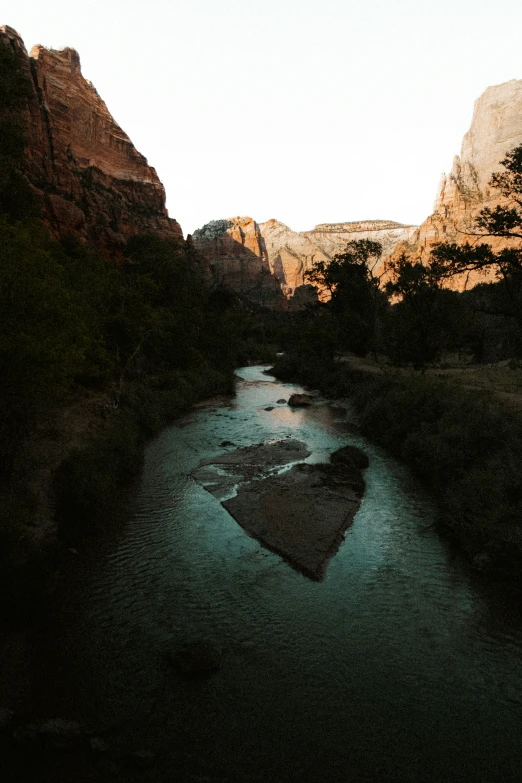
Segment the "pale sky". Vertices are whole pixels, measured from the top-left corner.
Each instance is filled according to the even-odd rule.
[[[310,229],[317,223],[389,218],[404,223],[420,223],[431,211],[441,173],[449,170],[471,120],[474,100],[489,86],[522,76],[522,3],[511,0],[269,0],[94,0],[82,3],[60,0],[1,0],[0,23],[17,28],[29,50],[36,42],[54,48],[70,46],[79,50],[84,76],[91,80],[119,124],[156,169],[166,188],[169,214],[180,222],[185,234],[211,220],[246,214],[261,222],[275,217],[296,230]]]

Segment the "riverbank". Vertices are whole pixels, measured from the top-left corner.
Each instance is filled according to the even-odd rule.
[[[141,468],[145,443],[198,401],[217,395],[234,393],[233,373],[204,368],[154,377],[140,383],[127,383],[116,401],[110,391],[97,392],[80,390],[59,407],[47,412],[21,447],[15,474],[0,491],[2,514],[0,529],[0,617],[15,623],[32,619],[44,608],[49,592],[56,587],[56,575],[64,559],[72,556],[85,537],[95,534],[103,518],[124,518],[133,483]]]
[[[319,389],[330,398],[350,398],[358,414],[362,432],[405,462],[430,488],[439,506],[441,528],[461,545],[470,561],[479,569],[504,575],[520,575],[522,567],[522,417],[515,407],[505,404],[495,393],[461,387],[447,377],[433,377],[397,371],[387,367],[358,368],[345,362],[307,364],[306,360],[286,355],[278,359],[273,371],[277,378],[296,380]]]
[[[107,749],[52,750],[31,756],[20,746],[8,780],[31,783],[116,779],[159,783],[170,779],[300,783],[386,780],[395,783],[424,780],[464,779],[519,780],[522,695],[520,601],[502,586],[475,573],[435,531],[435,504],[409,470],[359,433],[352,407],[321,402],[300,410],[277,402],[303,390],[300,385],[276,382],[259,367],[239,370],[235,396],[196,406],[149,442],[132,513],[119,528],[111,520],[72,557],[49,618],[35,635],[31,661],[36,669],[26,703],[16,697],[4,703],[16,712],[17,728],[59,717],[96,731]],[[306,442],[310,461],[327,461],[335,451],[353,443],[368,455],[365,498],[322,583],[305,578],[245,533],[216,498],[192,478],[198,466],[226,450],[286,438]],[[171,666],[169,655],[192,642],[204,639],[223,651],[220,669],[204,680],[187,677]],[[129,766],[135,755],[151,765],[145,770]]]

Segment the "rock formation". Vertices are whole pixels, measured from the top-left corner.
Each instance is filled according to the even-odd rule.
[[[371,221],[335,224],[322,224],[307,232],[295,232],[283,223],[273,219],[259,225],[251,218],[231,218],[227,220],[214,221],[193,234],[194,244],[205,257],[210,265],[216,278],[237,290],[249,294],[263,280],[265,293],[268,289],[267,274],[277,280],[283,293],[290,301],[305,302],[309,295],[305,274],[316,262],[329,260],[337,253],[343,252],[348,242],[366,238],[383,243],[384,253],[389,254],[397,243],[410,237],[417,228],[388,221]]]
[[[21,64],[30,82],[31,90],[23,116],[26,126],[25,176],[42,198],[44,220],[54,235],[73,234],[78,237],[112,249],[121,247],[130,236],[140,233],[154,233],[166,238],[183,240],[182,232],[176,221],[169,218],[165,205],[165,191],[155,171],[135,148],[129,138],[114,120],[92,84],[82,76],[79,55],[74,49],[68,48],[58,51],[35,45],[28,55],[21,37],[11,27],[3,26],[0,30],[0,44],[9,46],[20,55]]]
[[[396,243],[409,238],[417,227],[407,226],[390,221],[378,221],[350,222],[335,224],[319,224],[312,231],[294,232],[286,225],[276,220],[270,220],[260,226],[266,249],[271,271],[278,279],[286,296],[292,296],[296,289],[306,282],[304,275],[316,262],[329,260],[335,255],[344,251],[348,242],[363,239],[370,239],[383,244],[383,253],[387,255],[391,252]]]
[[[195,231],[192,238],[195,246],[205,261],[210,276],[216,284],[225,284],[250,299],[266,306],[278,308],[284,307],[286,301],[283,295],[278,281],[271,271],[264,241],[258,224],[251,217],[236,217],[226,220],[216,220]]]
[[[496,250],[506,246],[508,241],[496,238],[480,239],[475,235],[474,220],[479,211],[485,207],[492,207],[503,202],[497,191],[489,186],[489,182],[493,172],[502,170],[500,162],[508,151],[522,143],[522,80],[512,80],[503,84],[488,88],[476,101],[471,125],[463,140],[460,156],[455,157],[450,174],[442,177],[435,201],[433,214],[428,217],[407,241],[397,244],[389,258],[396,258],[403,252],[409,257],[427,261],[431,249],[435,243],[444,241],[459,243],[488,241]],[[476,272],[453,279],[451,286],[463,290],[489,278]]]

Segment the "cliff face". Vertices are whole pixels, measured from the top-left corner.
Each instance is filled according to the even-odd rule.
[[[251,217],[235,217],[227,220],[216,220],[195,231],[192,238],[194,245],[206,264],[209,276],[216,284],[224,284],[252,300],[269,307],[280,308],[284,307],[286,302],[278,281],[271,273],[266,246],[258,224]]]
[[[194,243],[213,267],[214,273],[222,281],[239,291],[246,292],[261,272],[265,277],[268,272],[277,280],[284,295],[289,299],[297,294],[299,301],[305,293],[301,287],[306,284],[305,274],[317,261],[328,261],[336,254],[344,251],[348,242],[366,238],[383,243],[384,254],[390,253],[397,242],[409,238],[416,228],[387,221],[371,221],[336,224],[323,224],[308,232],[295,232],[279,221],[273,219],[259,225],[251,218],[232,218],[227,221],[215,221],[194,233]]]
[[[389,254],[397,242],[410,237],[417,227],[406,226],[390,221],[370,221],[334,224],[319,224],[312,231],[302,232],[294,232],[286,225],[276,220],[271,220],[260,225],[262,236],[265,242],[270,269],[280,282],[285,295],[289,297],[301,286],[306,283],[304,275],[317,261],[328,261],[335,255],[344,251],[348,242],[367,239],[379,242],[383,245],[383,255]]]
[[[463,140],[460,156],[455,157],[450,174],[442,177],[435,201],[433,214],[428,217],[406,242],[398,243],[390,257],[395,259],[403,252],[409,257],[427,261],[431,249],[435,243],[444,241],[460,243],[486,241],[496,249],[507,247],[508,241],[496,238],[478,239],[473,235],[475,216],[485,207],[493,207],[503,200],[489,184],[492,173],[503,170],[499,164],[507,152],[522,143],[522,80],[513,80],[503,84],[488,88],[475,103],[474,111],[471,125]],[[452,286],[461,290],[489,279],[476,273],[453,279]]]
[[[92,84],[82,76],[79,55],[74,49],[54,50],[35,45],[28,55],[21,38],[11,27],[0,27],[0,44],[9,46],[20,53],[22,65],[30,81],[31,91],[25,112],[26,136],[25,173],[29,181],[43,199],[43,217],[54,235],[71,233],[100,245],[113,248],[122,246],[129,237],[138,233],[154,233],[168,239],[183,239],[182,232],[176,221],[169,218],[165,205],[165,191],[155,171],[135,148],[129,138],[114,120]]]

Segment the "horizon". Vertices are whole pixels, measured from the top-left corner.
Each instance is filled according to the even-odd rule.
[[[522,10],[509,0],[491,10],[486,3],[447,0],[419,12],[412,0],[401,0],[392,10],[381,0],[367,4],[285,0],[282,6],[273,0],[246,8],[237,0],[218,5],[211,0],[197,0],[188,8],[178,2],[166,9],[156,0],[148,5],[146,18],[137,2],[93,0],[88,18],[71,15],[63,0],[53,0],[41,10],[22,0],[17,4],[8,2],[2,21],[20,33],[28,51],[37,44],[56,49],[71,47],[79,52],[84,77],[91,81],[117,123],[154,168],[165,187],[169,212],[187,235],[211,221],[244,214],[263,224],[273,218],[297,232],[310,231],[317,225],[387,220],[410,226],[418,225],[431,214],[441,176],[449,171],[471,121],[475,101],[490,87],[516,80],[521,69],[515,39]]]

